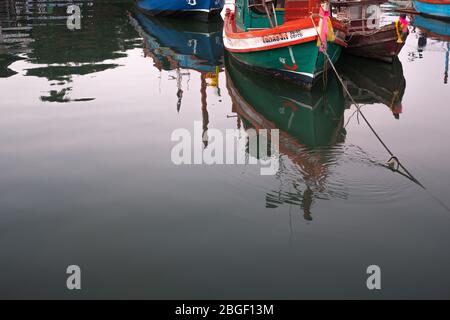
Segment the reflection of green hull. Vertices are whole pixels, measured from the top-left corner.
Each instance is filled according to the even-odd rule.
[[[235,51],[231,53],[234,58],[242,64],[258,71],[270,73],[282,78],[289,79],[309,89],[313,86],[314,82],[319,78],[325,69],[329,67],[325,63],[326,57],[320,52],[316,40],[287,47],[283,47],[275,49],[261,51],[240,53]],[[328,53],[334,64],[337,61],[341,53],[341,47],[333,42],[328,43]]]
[[[284,139],[287,144],[314,147],[334,144],[342,127],[344,108],[344,99],[341,88],[335,78],[330,75],[326,88],[318,84],[312,91],[305,91],[294,84],[281,81],[258,73],[242,70],[227,55],[226,64],[228,88],[238,114],[256,128],[278,128],[281,132],[281,145]],[[288,139],[293,136],[296,140]]]

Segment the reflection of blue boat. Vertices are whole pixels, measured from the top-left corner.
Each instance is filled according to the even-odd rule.
[[[445,18],[449,18],[450,20],[450,0],[415,0],[414,2],[416,10],[421,13],[438,17]]]
[[[212,24],[208,24],[191,21],[174,20],[169,18],[148,17],[139,13],[135,15],[137,22],[137,28],[139,32],[144,39],[146,48],[146,54],[153,58],[156,66],[160,69],[167,70],[173,70],[178,68],[195,70],[201,72],[215,72],[217,67],[221,67],[223,60],[223,46],[222,33],[223,21],[218,21]]]
[[[416,16],[414,20],[414,26],[418,27],[421,31],[421,35],[418,46],[422,50],[426,47],[427,43],[427,38],[429,38],[440,41],[444,44],[445,55],[444,76],[444,83],[447,84],[448,82],[448,77],[450,54],[450,24],[443,21],[419,16]]]
[[[136,0],[136,4],[138,8],[147,13],[153,15],[162,15],[166,16],[181,15],[194,15],[201,18],[202,20],[206,20],[213,15],[219,14],[224,6],[224,0]]]

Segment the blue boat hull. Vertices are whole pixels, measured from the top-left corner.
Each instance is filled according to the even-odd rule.
[[[428,17],[416,16],[414,19],[414,26],[416,26],[428,32],[432,32],[431,36],[435,35],[438,37],[450,37],[450,24],[445,22],[445,21],[433,19]]]
[[[137,7],[144,12],[151,15],[170,16],[179,16],[184,15],[194,16],[202,20],[207,20],[212,16],[220,14],[224,6],[225,0],[136,0]]]
[[[450,4],[435,4],[422,2],[418,0],[415,0],[414,2],[416,10],[421,13],[437,17],[450,19]]]

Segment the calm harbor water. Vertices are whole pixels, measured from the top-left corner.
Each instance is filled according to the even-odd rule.
[[[399,59],[390,65],[343,55],[337,67],[363,112],[382,138],[425,189],[403,176],[382,166],[390,157],[361,118],[332,73],[310,93],[293,85],[243,69],[223,52],[221,21],[209,25],[166,19],[150,19],[132,11],[132,1],[79,1],[82,13],[81,30],[67,30],[67,2],[0,1],[1,34],[0,39],[0,298],[99,298],[202,299],[229,298],[280,299],[323,298],[450,298],[450,287],[450,183],[450,87],[448,79],[450,24],[418,16]],[[280,128],[280,168],[275,176],[261,176],[258,165],[174,165],[171,159],[173,130],[184,128],[193,133],[196,120],[206,129]],[[82,270],[82,291],[66,290],[67,265],[78,264]],[[366,268],[374,263],[382,269],[382,291],[368,291]],[[192,138],[203,144],[201,135]]]

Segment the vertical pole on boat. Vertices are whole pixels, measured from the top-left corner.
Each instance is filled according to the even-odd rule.
[[[268,17],[271,28],[274,28],[274,25],[272,20],[271,15],[269,11],[269,9],[265,1],[263,4],[263,5],[266,12],[267,16]]]
[[[271,1],[272,5],[272,7],[274,18],[275,24],[278,28],[278,23],[277,19],[275,6],[273,1]]]

